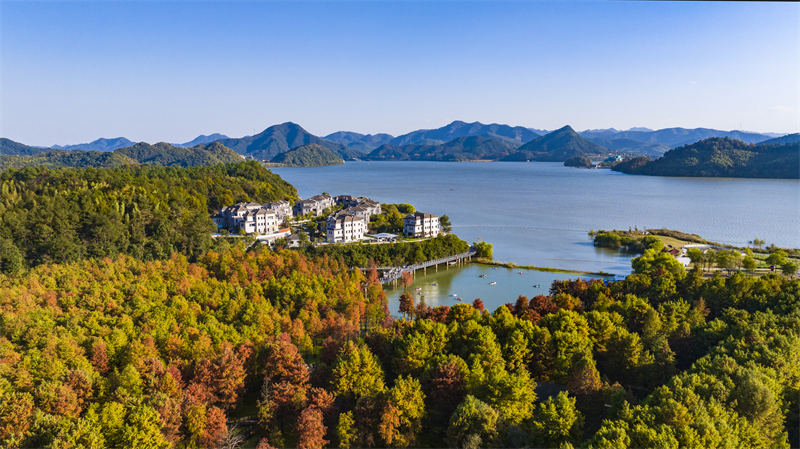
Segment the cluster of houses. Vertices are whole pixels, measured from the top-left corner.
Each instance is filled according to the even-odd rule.
[[[343,207],[327,216],[325,227],[328,243],[345,243],[372,239],[367,235],[371,216],[383,213],[380,203],[369,198],[344,195],[334,197],[327,194],[321,194],[295,203],[293,207],[289,202],[284,200],[262,204],[250,202],[223,207],[220,212],[211,216],[218,229],[233,232],[241,230],[249,234],[275,234],[285,229],[279,229],[280,224],[294,217],[310,215],[318,217],[336,205]],[[404,235],[410,237],[436,237],[440,232],[439,218],[433,214],[417,212],[404,217]],[[380,240],[393,240],[393,236],[389,234],[380,234]]]

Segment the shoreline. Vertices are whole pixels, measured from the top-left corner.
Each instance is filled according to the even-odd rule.
[[[548,267],[540,267],[531,265],[529,266],[517,265],[512,262],[497,262],[479,259],[479,260],[467,262],[470,263],[480,265],[501,267],[513,269],[522,269],[539,271],[544,272],[551,272],[568,274],[589,275],[613,278],[615,274],[607,273],[602,271],[596,272],[563,269]]]

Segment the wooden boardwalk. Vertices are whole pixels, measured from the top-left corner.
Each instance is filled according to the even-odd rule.
[[[476,254],[476,248],[472,247],[467,252],[448,257],[436,259],[403,267],[380,267],[379,270],[387,270],[389,271],[379,278],[379,283],[384,284],[396,281],[406,272],[412,273],[417,270],[442,264],[447,264],[451,262],[456,262],[470,258]]]

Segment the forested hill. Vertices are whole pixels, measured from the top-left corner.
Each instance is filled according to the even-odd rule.
[[[265,202],[279,199],[296,200],[298,196],[295,188],[256,162],[251,161],[212,166],[187,168],[148,166],[128,166],[112,169],[51,169],[43,167],[28,167],[21,169],[7,169],[0,174],[0,264],[5,271],[10,265],[37,265],[50,262],[65,262],[91,258],[114,257],[120,254],[127,254],[139,259],[163,259],[178,251],[191,259],[206,251],[212,244],[210,233],[216,229],[208,215],[223,206],[243,201]]]
[[[783,179],[800,179],[800,142],[777,145],[755,145],[727,138],[711,138],[693,144],[670,150],[659,159],[653,161],[637,158],[617,164],[613,169],[624,173],[663,176],[702,177],[778,178]]]
[[[390,310],[376,271],[350,270],[335,257],[308,257],[292,250],[210,251],[193,262],[179,255],[160,261],[140,261],[126,256],[38,266],[20,275],[0,275],[0,448],[86,448],[209,449],[241,447],[240,431],[252,436],[245,448],[415,448],[798,448],[800,361],[799,281],[772,274],[757,278],[740,273],[705,280],[700,269],[688,272],[661,247],[649,247],[633,264],[634,273],[623,281],[606,283],[600,279],[556,281],[536,296],[508,297],[508,304],[487,311],[477,295],[462,291],[467,302],[431,307],[409,287],[398,310]]]
[[[11,168],[19,168],[29,166],[44,166],[52,168],[64,167],[85,168],[83,167],[111,168],[134,164],[144,164],[186,167],[190,166],[209,165],[232,162],[241,162],[242,158],[238,154],[218,143],[214,143],[187,148],[176,147],[165,143],[159,143],[152,145],[142,142],[129,147],[117,149],[110,152],[88,151],[71,151],[57,150],[41,154],[29,156],[0,156],[0,169]]]
[[[347,160],[352,160],[364,154],[341,144],[325,140],[309,133],[299,125],[291,122],[272,126],[258,134],[240,138],[232,138],[217,140],[222,144],[243,155],[251,156],[257,159],[268,161],[277,155],[303,145],[316,144],[327,148]]]
[[[34,155],[51,151],[50,149],[29,146],[6,138],[0,138],[0,156],[12,155],[13,156],[23,156]]]
[[[584,139],[568,125],[560,129],[540,137],[519,147],[517,151],[500,160],[507,161],[520,161],[533,160],[547,162],[564,162],[571,157],[607,154],[610,150]]]
[[[540,135],[528,129],[518,126],[513,127],[508,125],[498,124],[494,124],[486,125],[479,122],[469,123],[461,121],[455,121],[447,125],[438,129],[428,130],[418,130],[392,139],[389,143],[396,146],[401,146],[411,144],[431,144],[435,145],[451,141],[456,138],[493,134],[514,140],[521,144],[536,139]]]
[[[499,136],[485,135],[487,136],[478,136],[460,137],[445,143],[436,145],[416,144],[398,146],[387,144],[381,146],[362,158],[368,160],[398,161],[411,160],[456,161],[463,161],[485,159],[497,159],[514,152],[519,143],[510,139],[506,139]]]
[[[344,164],[344,160],[336,154],[324,147],[314,144],[307,144],[277,155],[269,162],[295,167],[312,167],[336,165]]]
[[[764,141],[757,144],[760,145],[773,145],[780,144],[795,143],[800,142],[800,133],[794,133]]]

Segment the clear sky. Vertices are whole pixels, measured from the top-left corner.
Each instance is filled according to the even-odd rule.
[[[0,1],[1,136],[32,145],[70,144],[121,136],[137,141],[185,142],[201,134],[218,132],[233,137],[251,135],[279,122],[294,121],[318,136],[341,130],[399,135],[420,128],[437,128],[457,119],[552,130],[567,124],[576,129],[648,127],[701,127],[787,133],[800,131],[800,3],[584,2],[20,2]]]

